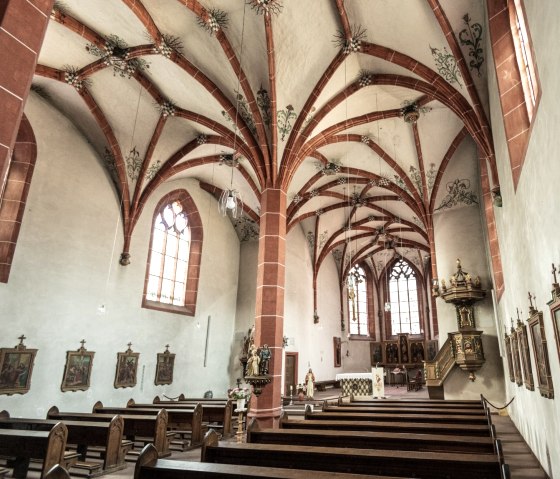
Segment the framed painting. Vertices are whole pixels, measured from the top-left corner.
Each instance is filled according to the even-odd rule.
[[[134,387],[137,382],[137,372],[139,357],[140,353],[136,353],[131,350],[132,343],[128,343],[128,347],[127,351],[117,353],[117,365],[114,386],[116,388],[121,388]]]
[[[342,342],[340,337],[333,337],[334,367],[341,367],[341,356],[342,358],[341,346]]]
[[[534,389],[534,381],[532,371],[530,353],[529,348],[529,344],[527,334],[527,327],[520,322],[518,322],[517,333],[518,344],[518,348],[520,353],[522,369],[525,387],[532,392]]]
[[[425,343],[427,344],[426,353],[426,359],[427,361],[431,361],[435,360],[436,357],[439,349],[438,346],[438,340],[429,340]]]
[[[552,299],[547,303],[550,310],[555,338],[556,350],[560,361],[560,286],[557,282],[556,274],[557,270],[554,264],[552,266],[552,271],[554,279],[552,292]]]
[[[399,334],[398,337],[399,358],[399,362],[404,364],[410,362],[410,356],[408,344],[408,334]]]
[[[24,394],[28,392],[30,388],[32,372],[37,349],[29,349],[23,344],[23,340],[27,338],[23,335],[19,337],[20,343],[13,348],[0,348],[0,394],[12,395],[13,394]]]
[[[528,320],[528,327],[531,333],[533,350],[535,360],[540,394],[544,397],[554,399],[554,393],[547,348],[547,344],[544,327],[543,315],[542,311],[538,311],[531,307],[530,312],[531,314]]]
[[[81,347],[76,351],[67,351],[67,356],[61,388],[62,392],[71,391],[87,390],[89,388],[94,355],[95,353],[87,350],[84,346],[86,340],[81,340]]]
[[[511,382],[515,382],[515,379],[513,367],[512,352],[511,341],[511,337],[506,334],[505,337],[505,345],[507,360],[509,378]]]
[[[394,364],[396,365],[399,361],[399,349],[397,341],[388,341],[383,344],[385,344],[384,353],[385,353],[384,360],[384,364]]]
[[[514,376],[515,383],[519,386],[523,386],[523,379],[521,369],[520,354],[519,349],[519,345],[516,331],[512,331],[511,338],[511,347],[513,364]]]
[[[374,342],[370,343],[370,349],[371,365],[375,367],[379,364],[383,362],[383,352],[382,343],[380,342]]]
[[[162,385],[171,384],[173,380],[173,374],[174,366],[175,354],[169,352],[169,345],[166,345],[166,349],[164,353],[158,353],[157,356],[156,372],[155,377],[155,385]]]
[[[424,341],[410,340],[409,343],[409,348],[410,362],[415,364],[419,364],[423,362],[426,358],[425,359],[425,354]]]

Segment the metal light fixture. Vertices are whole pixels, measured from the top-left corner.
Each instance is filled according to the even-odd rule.
[[[227,189],[222,191],[219,201],[218,207],[219,211],[222,216],[228,216],[228,211],[232,218],[237,218],[241,216],[242,210],[242,203],[241,196],[238,190],[232,189]]]

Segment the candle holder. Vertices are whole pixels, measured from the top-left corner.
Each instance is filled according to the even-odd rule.
[[[245,413],[248,409],[244,407],[242,408],[237,408],[234,412],[238,413],[237,423],[236,440],[237,443],[242,443],[244,434],[243,427],[243,417]]]

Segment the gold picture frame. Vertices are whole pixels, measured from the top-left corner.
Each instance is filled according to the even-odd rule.
[[[137,382],[137,371],[140,353],[134,352],[131,349],[132,343],[128,342],[128,349],[124,352],[117,353],[117,364],[114,385],[115,389],[121,388],[134,387]]]
[[[534,391],[534,381],[533,377],[528,337],[527,327],[518,320],[517,335],[519,352],[521,357],[522,369],[525,387],[530,391]]]
[[[521,370],[521,366],[519,346],[517,334],[516,330],[512,330],[511,335],[511,347],[513,363],[514,375],[515,383],[519,386],[523,386],[523,378]]]
[[[527,320],[528,328],[531,332],[533,351],[536,365],[538,385],[541,396],[550,399],[554,399],[554,392],[548,354],[547,343],[544,326],[543,312],[535,309],[531,303],[530,310],[530,318]]]
[[[29,349],[23,344],[23,340],[27,338],[23,335],[18,338],[21,342],[13,348],[0,348],[0,394],[10,395],[17,394],[26,394],[30,389],[31,379],[35,357],[37,353],[38,349]]]
[[[95,352],[87,351],[84,345],[86,341],[82,339],[81,346],[77,351],[67,351],[66,361],[61,388],[62,392],[86,390],[90,387],[91,374]]]
[[[157,353],[157,359],[155,379],[154,381],[155,385],[165,385],[173,383],[173,374],[174,368],[175,354],[169,352],[169,345],[165,345],[166,349],[163,353]]]
[[[514,373],[512,356],[511,337],[506,334],[505,335],[505,346],[507,361],[509,378],[511,382],[515,382],[515,378]]]

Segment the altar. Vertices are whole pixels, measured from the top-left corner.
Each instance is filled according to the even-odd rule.
[[[340,382],[343,396],[352,394],[355,396],[372,396],[372,383],[373,377],[371,372],[366,373],[344,373],[336,374],[335,379]]]

